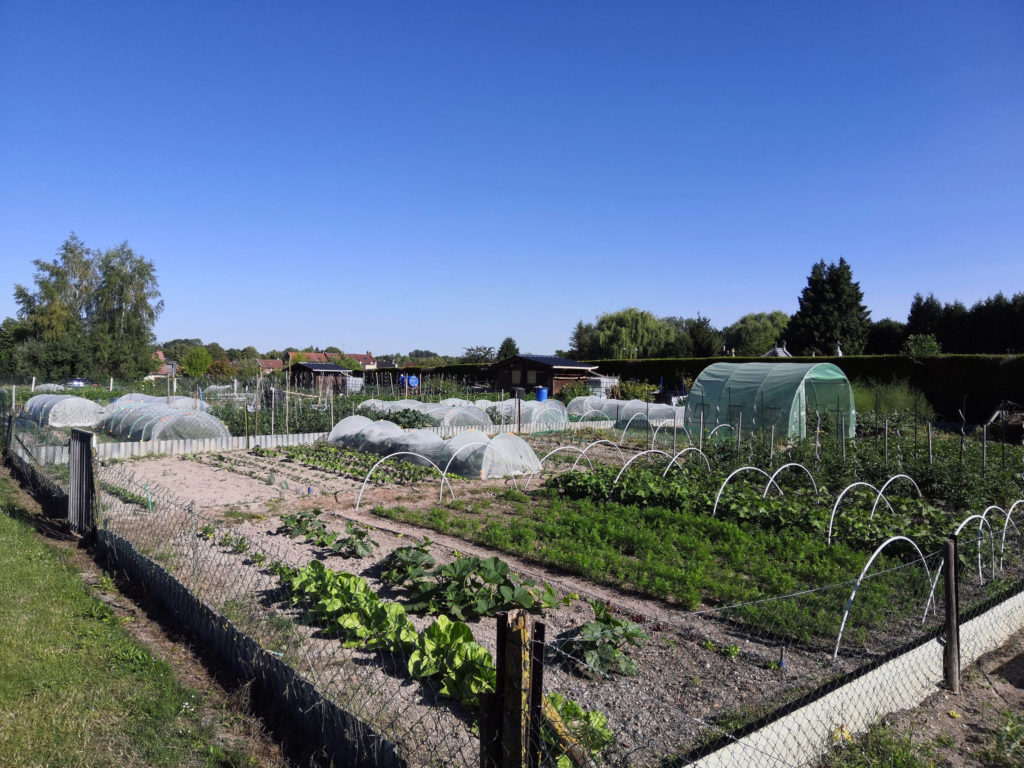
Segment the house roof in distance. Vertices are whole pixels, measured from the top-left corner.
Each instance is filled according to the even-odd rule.
[[[494,364],[496,366],[500,366],[518,360],[523,360],[535,363],[546,367],[553,368],[571,369],[580,370],[595,370],[597,366],[572,360],[558,356],[547,355],[519,354]]]

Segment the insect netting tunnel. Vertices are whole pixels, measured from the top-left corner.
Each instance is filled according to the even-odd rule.
[[[808,421],[814,428],[818,419],[837,428],[841,426],[846,437],[854,437],[856,416],[852,388],[844,373],[835,364],[775,363],[715,363],[704,369],[693,383],[686,402],[685,425],[688,429],[712,429],[720,425],[727,425],[748,435],[756,431],[775,429],[776,438],[807,437]]]
[[[32,396],[24,405],[24,416],[39,426],[64,427],[91,427],[99,420],[102,406],[88,399],[70,395],[45,394]]]

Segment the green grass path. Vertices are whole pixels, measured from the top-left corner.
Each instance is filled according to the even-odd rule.
[[[108,606],[96,599],[66,562],[68,553],[41,540],[30,525],[19,518],[28,513],[19,504],[15,486],[9,478],[0,476],[0,765],[27,768],[38,766],[197,766],[246,765],[212,743],[212,728],[200,722],[198,694],[178,684],[173,669],[136,642]]]

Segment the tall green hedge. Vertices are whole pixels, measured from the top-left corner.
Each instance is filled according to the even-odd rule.
[[[958,411],[966,404],[967,420],[974,423],[986,421],[1003,400],[1024,404],[1024,357],[993,355],[944,355],[916,360],[900,355],[879,356],[797,357],[770,360],[779,363],[833,362],[852,380],[887,382],[894,380],[906,380],[923,393],[940,417],[952,421],[958,419]],[[766,362],[766,358],[681,358],[634,360],[592,360],[601,374],[618,376],[623,379],[645,381],[678,390],[682,378],[695,378],[706,367],[716,362]],[[430,369],[408,368],[400,372],[486,379],[490,377],[487,366],[478,364],[458,364]]]
[[[924,394],[938,414],[949,421],[958,419],[958,411],[966,405],[966,418],[975,423],[987,420],[1002,401],[1007,400],[1024,404],[1024,357],[991,355],[944,355],[916,360],[900,355],[880,356],[809,357],[772,359],[772,362],[789,363],[828,362],[836,365],[852,380],[888,382],[894,380],[907,380]],[[601,373],[658,383],[664,380],[666,386],[677,389],[681,378],[697,376],[704,368],[716,362],[767,362],[764,358],[729,357],[640,360],[608,360],[594,361]]]

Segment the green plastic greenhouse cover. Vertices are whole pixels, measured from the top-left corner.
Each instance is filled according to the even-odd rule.
[[[773,363],[715,363],[704,369],[694,382],[686,402],[686,428],[699,429],[702,422],[705,429],[713,429],[716,425],[729,424],[735,430],[741,423],[744,434],[774,426],[776,437],[806,437],[808,416],[814,421],[819,415],[823,423],[842,425],[848,438],[855,435],[855,412],[852,388],[844,373],[835,364]]]

